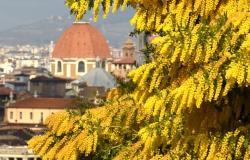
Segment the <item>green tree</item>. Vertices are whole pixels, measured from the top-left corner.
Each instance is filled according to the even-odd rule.
[[[94,159],[199,159],[250,159],[249,131],[250,99],[249,87],[250,79],[250,12],[250,0],[138,0],[67,0],[66,4],[76,16],[77,21],[89,10],[93,11],[95,21],[101,8],[104,12],[104,18],[108,15],[111,5],[113,13],[120,8],[132,7],[136,11],[134,16],[131,20],[137,31],[150,33],[158,36],[152,42],[153,47],[152,54],[152,61],[130,72],[130,76],[136,86],[132,92],[120,94],[119,89],[112,90],[110,94],[113,99],[108,103],[101,107],[87,110],[83,115],[70,117],[67,112],[53,115],[46,120],[50,130],[43,135],[35,137],[29,141],[29,146],[45,159],[78,159],[82,157]]]

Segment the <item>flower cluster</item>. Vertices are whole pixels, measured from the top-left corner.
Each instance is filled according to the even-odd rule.
[[[101,9],[106,17],[112,5],[113,13],[120,8],[124,10],[128,6],[136,10],[131,22],[139,32],[145,31],[157,35],[152,42],[153,49],[152,61],[130,72],[129,76],[136,86],[132,93],[122,93],[117,89],[112,89],[108,95],[108,101],[101,107],[89,109],[82,115],[72,115],[68,112],[63,112],[52,115],[46,121],[49,131],[43,135],[34,137],[29,141],[29,145],[34,151],[45,159],[79,159],[83,157],[101,159],[209,159],[213,160],[234,159],[250,159],[249,134],[248,128],[250,111],[248,107],[250,76],[250,2],[246,0],[178,0],[161,1],[155,0],[67,0],[66,4],[79,21],[88,10],[93,10],[94,19],[96,20]]]

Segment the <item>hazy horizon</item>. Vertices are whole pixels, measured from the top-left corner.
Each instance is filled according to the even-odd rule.
[[[69,11],[64,4],[64,0],[0,0],[0,31],[12,28],[18,25],[27,24],[35,22],[50,16],[68,16],[70,15]]]

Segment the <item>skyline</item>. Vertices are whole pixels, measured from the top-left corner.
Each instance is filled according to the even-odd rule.
[[[32,23],[41,20],[50,16],[69,16],[70,14],[69,10],[67,8],[64,4],[64,0],[42,0],[44,1],[38,0],[21,0],[23,1],[17,0],[0,0],[0,19],[1,23],[0,27],[0,31],[6,30],[17,26]]]
[[[0,26],[0,32],[6,30],[11,29],[17,26],[30,24],[47,18],[53,16],[60,16],[64,18],[66,18],[70,17],[74,19],[74,16],[70,14],[70,10],[65,6],[64,0],[42,0],[44,1],[38,0],[10,0],[12,1],[6,0],[0,0],[0,22],[2,22]],[[133,12],[133,10],[129,9],[128,8],[126,12],[119,12],[115,14],[108,16],[107,19],[114,18],[122,19],[126,21],[127,21],[127,17],[128,17],[132,18]],[[92,20],[92,13],[90,12],[85,15],[86,16],[85,20],[89,20],[91,18]],[[102,17],[100,15],[98,21],[103,21]]]
[[[0,0],[0,19],[1,23],[0,28],[0,42],[5,43],[9,40],[12,42],[16,41],[25,41],[25,43],[32,43],[37,40],[46,42],[51,40],[56,41],[59,35],[56,33],[57,27],[62,28],[68,27],[73,20],[75,16],[70,15],[70,11],[65,5],[63,0],[52,0],[54,1],[46,0],[41,1],[39,0],[10,0],[12,1],[4,0]],[[129,25],[129,21],[134,13],[132,9],[127,9],[127,12],[118,12],[115,14],[111,14],[104,20],[100,14],[97,23],[93,23],[105,36],[112,45],[117,47],[122,45],[122,44],[127,38],[129,33],[133,31],[133,27]],[[46,22],[50,16],[60,17],[59,16],[67,21],[60,23],[60,27],[56,23],[52,25],[49,21],[46,27],[40,28],[37,24]],[[93,22],[89,19],[92,19],[92,15],[91,11],[86,14],[86,16],[82,21],[88,21]],[[46,29],[48,25],[52,31],[54,28],[55,32],[50,32]],[[44,34],[39,35],[40,32],[44,32]],[[71,20],[66,20],[70,17]],[[33,35],[34,39],[28,37],[32,37]]]

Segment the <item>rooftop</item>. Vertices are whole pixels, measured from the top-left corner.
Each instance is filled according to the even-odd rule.
[[[1,86],[0,87],[0,95],[10,95],[11,90],[14,94],[14,91],[13,91],[9,88]]]
[[[95,68],[91,70],[86,74],[79,80],[79,83],[86,82],[87,84],[87,86],[102,87],[104,87],[106,89],[112,88],[116,86],[116,81],[114,77],[109,73],[102,68]]]
[[[30,139],[30,138],[34,136],[34,134],[31,130],[24,128],[17,128],[3,127],[5,128],[0,128],[0,146],[3,145],[10,145],[15,146],[22,145],[26,145],[26,141]]]
[[[20,74],[15,74],[15,76],[18,76],[29,77],[30,75],[23,73],[18,73]]]
[[[135,64],[135,59],[131,57],[126,57],[115,61],[113,61],[113,64]]]
[[[30,80],[32,82],[67,82],[72,80],[69,79],[62,78],[56,77],[52,77],[42,76],[38,76]]]
[[[78,23],[73,23],[70,27],[66,29],[58,40],[55,46],[54,50],[52,54],[52,58],[96,58],[97,56],[103,59],[107,58],[111,58],[111,57],[108,44],[106,40],[102,34],[95,28],[88,23],[82,23],[76,22]]]
[[[10,84],[17,86],[26,86],[28,84],[24,82],[14,81],[6,81],[8,82],[4,82]]]
[[[0,154],[3,155],[34,155],[32,151],[30,150],[25,146],[15,146],[17,147],[9,146],[0,146]]]
[[[68,107],[73,103],[73,99],[69,98],[37,98],[31,97],[26,99],[17,101],[14,103],[12,103],[8,106],[6,107],[11,108],[25,108],[42,109],[64,109]]]

